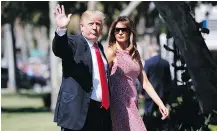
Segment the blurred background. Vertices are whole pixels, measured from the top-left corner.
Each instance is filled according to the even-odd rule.
[[[212,131],[217,131],[217,127],[216,114],[207,117],[202,115],[199,109],[198,102],[193,91],[191,89],[192,83],[185,84],[191,79],[186,73],[188,71],[176,69],[177,65],[184,64],[177,59],[179,53],[168,50],[169,49],[176,50],[173,38],[170,37],[170,33],[167,28],[163,20],[160,16],[153,2],[145,1],[80,1],[82,2],[74,1],[61,2],[55,1],[40,1],[36,2],[18,1],[1,1],[1,123],[3,131],[56,131],[61,129],[53,122],[53,113],[59,88],[61,81],[62,72],[61,67],[61,60],[54,56],[50,48],[56,27],[54,17],[54,11],[55,7],[58,3],[64,5],[67,14],[72,12],[71,20],[68,29],[68,35],[80,33],[79,24],[80,17],[83,12],[88,9],[96,9],[102,11],[106,16],[102,35],[99,40],[106,49],[107,43],[107,34],[112,21],[120,15],[127,15],[133,20],[136,26],[137,40],[138,49],[141,55],[143,62],[151,57],[147,48],[152,44],[159,44],[161,57],[167,60],[171,64],[170,69],[173,82],[173,89],[171,89],[170,101],[168,101],[168,105],[171,109],[171,117],[167,124],[167,130],[172,131],[183,130],[195,131],[203,128]],[[201,2],[194,1],[192,2],[187,2],[191,9],[192,14],[196,21],[202,23],[202,27],[209,29],[209,33],[203,33],[206,44],[214,59],[217,64],[217,2],[212,1]],[[143,104],[144,99],[141,88],[137,87],[140,98],[139,105],[140,114],[143,115],[144,111]],[[192,110],[187,110],[188,114],[183,115],[189,107]],[[187,78],[183,77],[184,71]],[[187,104],[185,104],[190,101],[194,103]]]

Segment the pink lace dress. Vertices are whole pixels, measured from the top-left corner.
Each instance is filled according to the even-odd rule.
[[[138,110],[138,99],[136,87],[136,79],[138,76],[140,72],[140,68],[139,64],[134,62],[128,52],[128,51],[121,50],[117,50],[116,53],[116,62],[114,62],[111,72],[111,98],[110,102],[111,102],[110,106],[111,112],[112,125],[113,131],[146,131],[146,129]]]

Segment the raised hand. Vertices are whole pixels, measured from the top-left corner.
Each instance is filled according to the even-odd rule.
[[[63,28],[67,28],[68,23],[69,25],[70,18],[72,14],[69,14],[66,18],[65,10],[63,5],[60,7],[59,3],[56,7],[54,15],[55,15],[56,22],[57,26],[59,29]]]

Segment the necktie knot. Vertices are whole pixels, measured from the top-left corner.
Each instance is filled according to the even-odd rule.
[[[96,41],[93,45],[93,47],[98,48],[97,42]]]

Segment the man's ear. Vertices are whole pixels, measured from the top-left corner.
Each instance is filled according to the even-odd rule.
[[[80,24],[80,29],[82,33],[83,31],[83,24]]]

